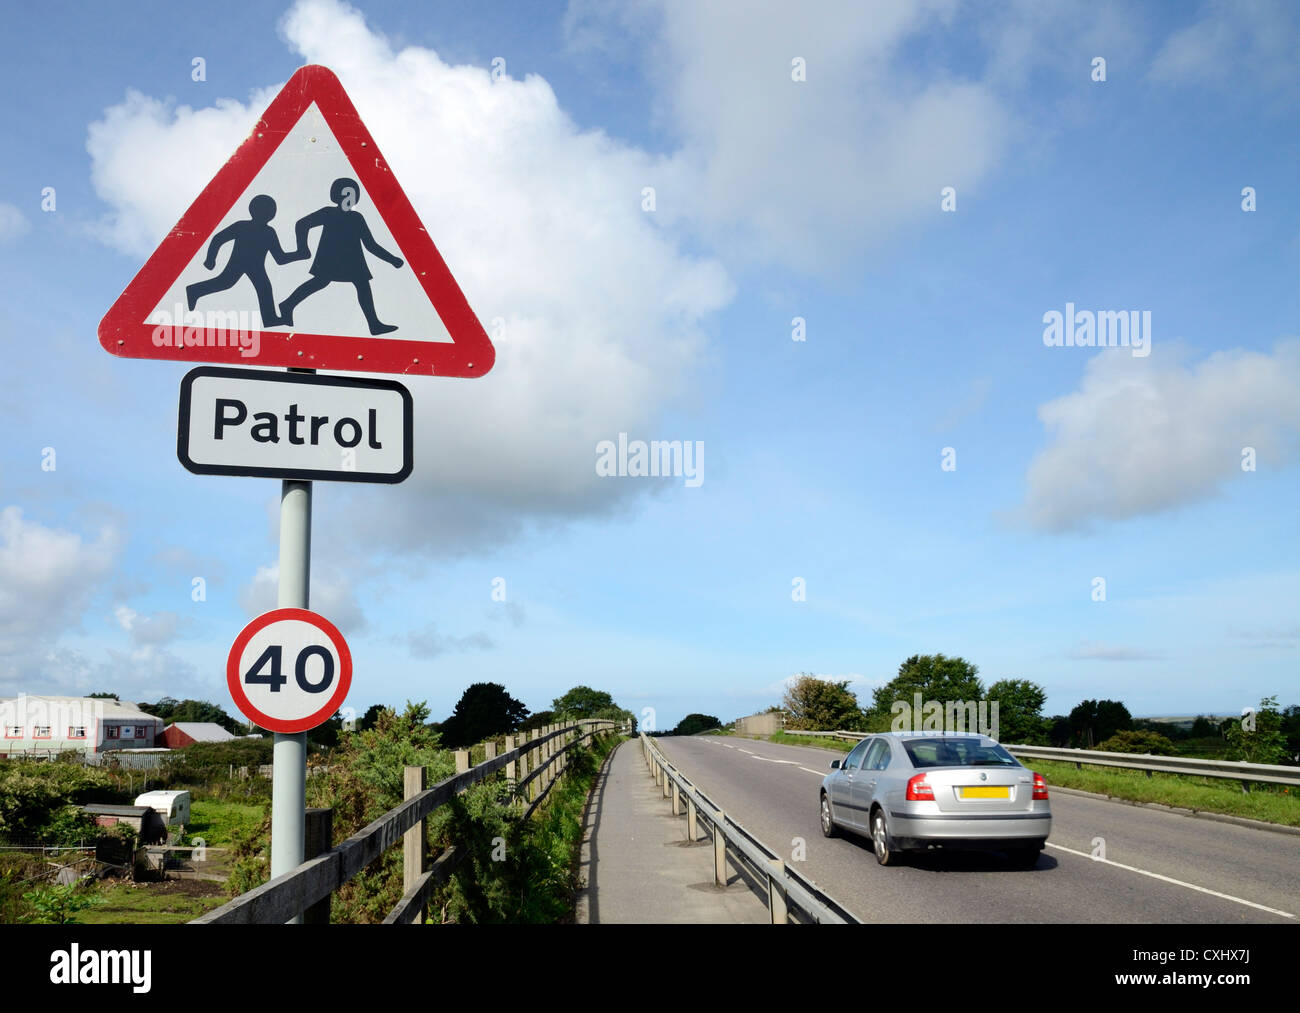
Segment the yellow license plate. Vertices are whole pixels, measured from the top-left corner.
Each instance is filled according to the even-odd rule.
[[[966,799],[1009,799],[1009,788],[1005,786],[970,786],[961,788],[961,798]]]

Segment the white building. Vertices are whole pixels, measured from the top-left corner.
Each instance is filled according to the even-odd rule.
[[[164,724],[162,720],[146,713],[133,704],[110,699],[35,695],[21,695],[15,698],[0,699],[0,754],[9,755],[32,753],[43,755],[70,750],[98,753],[112,750],[156,747]]]

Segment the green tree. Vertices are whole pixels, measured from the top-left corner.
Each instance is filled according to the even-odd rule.
[[[88,698],[95,699],[109,699],[118,700],[119,698],[118,694],[107,692],[98,692],[89,694]]]
[[[1132,730],[1132,717],[1123,703],[1111,700],[1085,700],[1073,709],[1069,717],[1070,732],[1074,746],[1082,748],[1093,748],[1097,742],[1110,738],[1117,732]]]
[[[318,749],[331,749],[337,746],[343,727],[343,720],[341,715],[337,713],[326,721],[307,732],[308,746]]]
[[[533,713],[525,720],[520,724],[520,730],[527,731],[535,730],[556,722],[557,718],[556,712],[549,710]]]
[[[784,695],[783,706],[788,715],[786,727],[792,729],[829,730],[854,730],[861,726],[862,716],[855,694],[848,690],[849,680],[840,681],[822,680],[808,673],[800,673],[788,687]]]
[[[441,724],[440,731],[444,744],[453,749],[474,744],[490,736],[517,730],[528,714],[528,708],[520,701],[510,696],[503,685],[492,683],[475,683],[465,690],[450,717]]]
[[[598,716],[598,712],[619,709],[609,692],[598,691],[586,686],[576,686],[553,701],[552,709],[556,714],[566,718],[592,718]]]
[[[586,686],[577,686],[553,701],[552,706],[556,720],[593,719],[603,719],[621,721],[633,719],[631,712],[619,706],[608,692],[595,690]]]
[[[374,728],[380,713],[386,709],[382,705],[376,704],[370,706],[356,723],[355,730],[359,732]]]
[[[1069,718],[1064,715],[1057,715],[1044,719],[1043,728],[1048,744],[1055,747],[1067,747],[1071,740]]]
[[[722,727],[720,720],[715,716],[696,713],[692,713],[683,718],[672,731],[671,735],[693,735],[705,731]]]
[[[994,683],[986,690],[990,708],[995,701],[998,705],[998,736],[1001,742],[1025,745],[1045,745],[1047,738],[1041,711],[1046,699],[1046,692],[1040,685],[1024,679],[1004,679]]]
[[[950,657],[940,654],[926,656],[914,655],[902,663],[895,678],[873,692],[873,705],[870,713],[876,724],[884,721],[887,729],[895,702],[906,703],[909,708],[914,708],[915,694],[920,693],[923,702],[978,701],[985,698],[983,686],[978,677],[978,667],[959,657]],[[914,715],[918,725],[921,716]]]
[[[1287,741],[1282,731],[1283,716],[1278,709],[1277,696],[1270,696],[1262,699],[1257,710],[1251,715],[1246,715],[1240,720],[1234,720],[1226,732],[1229,759],[1240,761],[1268,764],[1284,763],[1288,758]]]
[[[1287,752],[1291,759],[1290,762],[1300,762],[1300,705],[1290,705],[1282,710],[1282,723],[1281,730],[1287,741]]]

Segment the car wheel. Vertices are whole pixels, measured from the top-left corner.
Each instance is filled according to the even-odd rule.
[[[1011,863],[1015,868],[1024,869],[1033,869],[1037,864],[1041,849],[1037,847],[1014,849],[1008,853]]]
[[[833,814],[828,795],[824,791],[821,795],[820,806],[820,816],[823,835],[828,838],[837,836],[837,828],[833,818]]]
[[[891,847],[889,836],[883,810],[877,809],[872,813],[871,822],[871,833],[876,857],[879,864],[883,866],[895,865],[899,864],[899,853]]]

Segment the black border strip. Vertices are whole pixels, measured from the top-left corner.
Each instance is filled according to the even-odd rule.
[[[371,377],[352,377],[213,366],[201,366],[190,370],[181,381],[178,417],[177,455],[181,464],[193,474],[272,478],[309,481],[341,481],[394,484],[404,481],[413,471],[413,401],[409,390],[398,381]],[[399,472],[387,473],[321,469],[317,470],[205,464],[195,462],[189,457],[188,435],[190,426],[192,385],[195,379],[206,376],[225,377],[279,383],[295,383],[318,386],[334,386],[394,391],[401,395],[403,406],[402,438],[403,442],[403,466]]]

